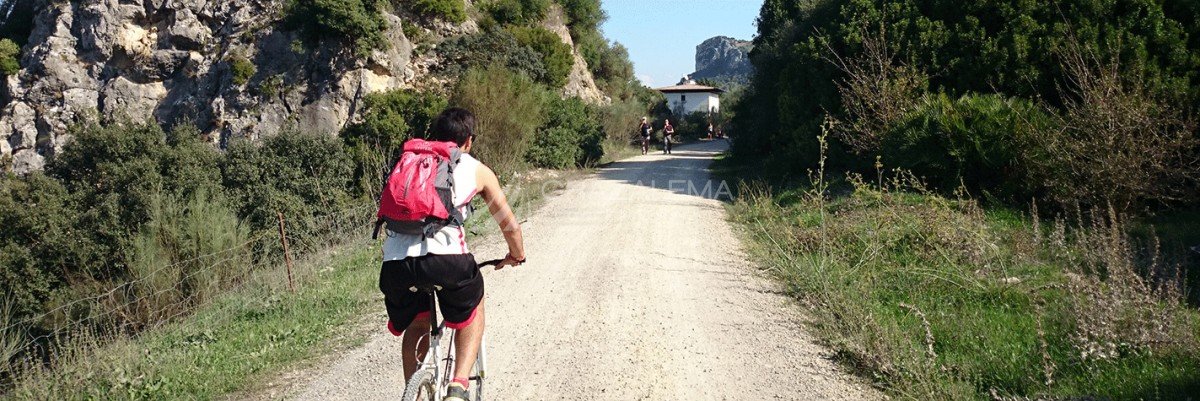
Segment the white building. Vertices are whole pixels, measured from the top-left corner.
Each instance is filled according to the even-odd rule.
[[[720,112],[720,94],[724,93],[722,89],[697,84],[694,80],[685,79],[681,84],[657,89],[666,96],[668,107],[674,112],[686,115],[698,112],[704,112],[716,114]]]

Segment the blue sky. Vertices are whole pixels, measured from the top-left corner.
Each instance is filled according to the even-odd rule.
[[[638,77],[648,86],[655,87],[673,85],[685,74],[693,72],[695,68],[695,47],[705,40],[715,36],[728,36],[743,40],[750,40],[756,32],[754,23],[763,2],[759,0],[602,0],[602,6],[609,18],[602,26],[605,36],[609,39],[623,44],[628,48]]]

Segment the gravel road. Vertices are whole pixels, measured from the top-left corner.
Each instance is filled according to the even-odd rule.
[[[729,191],[710,179],[706,167],[726,147],[721,141],[679,147],[672,156],[653,154],[617,162],[585,179],[570,183],[562,193],[550,199],[524,225],[529,264],[487,274],[488,398],[495,400],[786,400],[882,399],[876,391],[840,370],[806,331],[800,309],[755,272],[725,217],[722,199]],[[377,331],[365,345],[337,356],[310,372],[295,376],[281,393],[300,400],[355,400],[398,399],[403,389],[399,360],[399,341],[383,329],[382,301]],[[493,238],[474,245],[480,260],[504,255],[501,238]]]

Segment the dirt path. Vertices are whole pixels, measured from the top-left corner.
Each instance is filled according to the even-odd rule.
[[[530,263],[515,269],[487,273],[489,400],[653,400],[878,399],[880,395],[838,369],[803,328],[797,306],[774,291],[775,285],[757,276],[725,218],[723,204],[712,196],[728,193],[705,172],[712,158],[724,149],[724,143],[708,143],[681,147],[671,157],[654,154],[621,161],[586,179],[573,183],[526,222],[525,232]],[[290,393],[300,400],[398,399],[403,388],[399,363],[399,340],[384,332],[380,318],[380,330],[362,347],[344,354],[314,374],[298,380]],[[476,245],[474,251],[483,259],[505,254],[497,239]]]

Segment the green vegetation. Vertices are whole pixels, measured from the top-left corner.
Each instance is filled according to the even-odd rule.
[[[591,36],[603,40],[603,38],[599,33],[599,27],[607,17],[602,8],[599,0],[556,0],[561,5],[568,20],[568,25],[574,38],[578,41],[582,36]]]
[[[341,133],[346,150],[350,153],[355,165],[354,180],[357,184],[359,193],[374,196],[374,192],[383,186],[383,179],[392,167],[389,163],[399,159],[404,141],[413,138],[427,138],[429,127],[433,120],[448,104],[446,99],[438,95],[430,93],[419,93],[409,90],[399,90],[368,95],[363,100],[362,121],[352,125]]]
[[[198,306],[188,320],[165,325],[147,332],[135,340],[125,339],[70,350],[59,358],[55,369],[34,371],[7,395],[20,399],[86,400],[91,399],[124,400],[185,398],[203,400],[223,398],[231,393],[244,390],[281,370],[311,359],[314,354],[360,344],[366,333],[345,330],[377,307],[373,282],[378,272],[377,262],[378,248],[356,245],[339,248],[332,259],[316,259],[299,265],[297,292],[288,292],[281,265],[243,279],[247,282],[241,288]]]
[[[24,353],[34,345],[60,353],[83,347],[80,341],[103,341],[122,333],[133,334],[188,314],[197,306],[245,282],[241,279],[264,265],[281,261],[278,215],[285,215],[292,252],[302,254],[321,249],[340,237],[334,233],[343,223],[335,217],[350,207],[350,160],[336,138],[287,132],[255,144],[237,142],[224,154],[200,140],[202,134],[186,124],[165,132],[155,123],[115,123],[106,125],[84,124],[71,128],[74,139],[49,161],[45,174],[0,177],[0,250],[0,277],[5,277],[6,333],[22,340],[17,347]]]
[[[731,210],[751,238],[752,253],[814,314],[813,328],[846,365],[903,399],[1181,399],[1200,392],[1199,313],[1189,299],[1185,273],[1194,236],[1179,233],[1181,226],[1194,226],[1200,179],[1200,138],[1194,118],[1200,96],[1200,46],[1194,2],[1086,1],[1067,4],[1030,2],[906,0],[798,2],[767,0],[762,7],[752,59],[757,73],[744,96],[732,107],[734,148],[726,167],[760,183],[747,186]]]
[[[542,126],[546,112],[546,100],[550,94],[526,76],[500,67],[486,69],[468,71],[459,82],[451,101],[452,105],[472,110],[477,119],[477,147],[474,156],[494,169],[497,174],[507,177],[521,170],[524,165],[525,154],[538,128]]]
[[[599,110],[575,98],[561,99],[553,98],[548,108],[549,115],[545,125],[540,129],[533,142],[533,146],[526,153],[526,160],[536,167],[559,169],[591,165],[597,162],[604,154],[603,144],[605,140],[604,131],[596,115]]]
[[[520,45],[527,46],[536,52],[542,55],[542,63],[547,71],[541,82],[554,88],[563,87],[567,82],[571,70],[574,64],[574,59],[571,48],[560,39],[558,35],[544,28],[538,27],[509,27],[508,29]]]
[[[248,83],[253,76],[257,73],[257,68],[253,62],[246,58],[241,56],[234,56],[227,59],[232,76],[232,83],[236,86],[242,86]]]
[[[6,38],[0,40],[0,73],[4,76],[9,76],[14,75],[19,72],[20,68],[19,60],[20,56],[20,47],[12,40]]]
[[[415,0],[410,2],[413,10],[422,15],[428,17],[432,17],[455,23],[460,23],[465,22],[467,18],[466,7],[463,0]]]
[[[380,10],[386,4],[386,0],[290,0],[286,9],[286,23],[292,29],[301,30],[308,41],[313,43],[325,40],[335,40],[347,45],[352,54],[358,57],[366,57],[372,50],[388,48],[389,44],[384,34],[389,27]]]
[[[551,0],[496,0],[485,4],[482,7],[494,21],[502,25],[510,25],[525,26],[535,24],[541,21],[545,16],[551,4]]]
[[[1146,1],[1087,1],[1071,4],[894,0],[882,2],[832,1],[801,4],[770,0],[763,6],[752,59],[758,76],[735,121],[738,158],[747,159],[770,153],[768,162],[781,171],[802,171],[815,163],[817,128],[828,119],[837,123],[832,133],[830,166],[867,173],[880,155],[887,166],[927,170],[929,180],[944,194],[954,190],[960,182],[974,193],[987,193],[1008,204],[1027,204],[1030,194],[1048,194],[1058,204],[1078,202],[1099,208],[1112,201],[1121,211],[1139,211],[1197,198],[1197,132],[1192,120],[1200,93],[1200,44],[1186,32],[1196,24],[1194,7]],[[962,145],[981,140],[1010,147],[1002,153],[985,151],[968,154],[935,153],[913,158],[889,159],[888,155],[906,153],[892,146],[907,146],[913,125],[939,120],[936,136],[923,140]],[[956,129],[957,111],[971,114],[972,123],[997,124],[992,132],[963,132]],[[959,166],[1003,166],[1000,177],[970,177]],[[940,148],[950,153],[960,149],[953,146]],[[986,154],[987,160],[964,160]],[[1120,145],[1122,152],[1106,151]]]
[[[471,68],[480,69],[495,66],[502,66],[508,69],[525,75],[538,82],[550,82],[550,77],[543,56],[528,46],[521,45],[509,30],[492,28],[476,34],[463,36],[448,40],[436,49],[446,62],[442,64],[440,72],[445,75],[459,78]]]
[[[903,399],[975,400],[999,397],[1066,398],[1089,395],[1118,400],[1155,399],[1184,399],[1200,390],[1195,378],[1200,374],[1200,313],[1183,302],[1180,282],[1171,277],[1173,265],[1152,265],[1164,275],[1145,279],[1138,271],[1142,259],[1122,223],[1102,213],[1072,224],[1060,219],[1047,228],[1009,211],[984,211],[972,200],[941,197],[923,190],[915,180],[901,176],[881,178],[882,187],[853,177],[849,195],[828,201],[822,191],[769,193],[760,187],[745,189],[731,211],[747,233],[752,255],[810,310],[815,320],[811,327],[832,348],[841,362],[886,388],[891,395]]]
[[[254,392],[265,380],[284,370],[311,364],[320,355],[360,345],[369,335],[360,329],[365,316],[381,316],[372,329],[384,330],[376,284],[379,248],[362,243],[367,234],[363,217],[370,217],[371,209],[360,207],[342,212],[339,236],[353,239],[336,246],[303,250],[315,255],[296,262],[294,293],[289,289],[281,260],[240,274],[236,288],[195,305],[186,321],[161,322],[133,339],[121,337],[111,341],[85,334],[73,348],[64,349],[51,368],[28,371],[5,395],[19,399],[41,399],[70,400],[103,399],[121,400],[185,398],[205,400],[226,398],[231,394]],[[559,189],[563,175],[554,179],[510,181],[510,201],[517,216],[526,217],[537,207],[546,191],[527,188]],[[483,235],[495,235],[495,226],[481,225]],[[479,224],[489,216],[477,213],[472,224]],[[14,342],[0,342],[0,350],[9,356],[7,345]],[[0,316],[7,317],[4,305],[0,305]],[[12,337],[0,332],[0,341]]]

